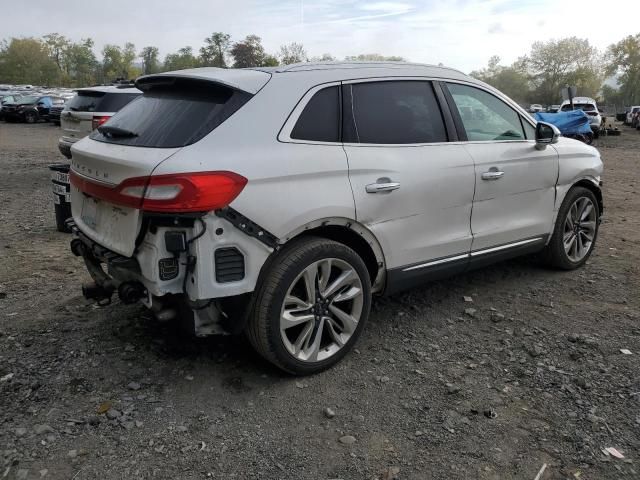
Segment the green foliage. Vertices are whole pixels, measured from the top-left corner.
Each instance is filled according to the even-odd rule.
[[[123,48],[117,45],[109,44],[105,45],[102,52],[103,56],[102,72],[104,81],[109,82],[119,79],[132,79],[139,75],[140,71],[132,65],[136,57],[135,45],[128,41]]]
[[[188,46],[179,49],[177,53],[169,54],[165,57],[164,68],[165,71],[172,71],[193,68],[198,66],[198,59],[194,56],[192,47]]]
[[[0,82],[18,84],[52,85],[61,84],[61,72],[55,62],[50,56],[50,51],[46,44],[39,39],[31,38],[11,38],[9,42],[4,41],[0,49]]]
[[[100,64],[97,60],[93,51],[94,44],[92,39],[88,38],[78,43],[71,43],[64,51],[64,74],[65,78],[64,85],[79,87],[95,84],[97,80],[97,75],[100,69]]]
[[[263,66],[267,58],[264,48],[261,43],[261,38],[255,35],[248,35],[243,41],[237,42],[231,48],[230,52],[234,59],[234,68],[243,68]]]
[[[514,63],[513,65],[508,67],[499,65],[500,59],[497,55],[490,58],[487,68],[477,71],[471,72],[470,76],[481,80],[506,94],[517,102],[523,104],[529,101],[529,92],[530,88],[528,75],[522,61]]]
[[[294,42],[290,43],[290,44],[281,46],[279,54],[280,63],[283,65],[288,65],[307,61],[307,55],[305,50],[302,44]]]
[[[209,37],[205,38],[205,45],[200,48],[200,56],[199,61],[202,66],[209,66],[223,68],[227,68],[226,57],[231,46],[230,35],[220,32],[215,32]]]
[[[377,53],[372,53],[368,54],[362,54],[355,56],[349,56],[345,57],[345,61],[370,61],[368,62],[375,61],[405,61],[404,57],[396,56],[384,56]]]
[[[158,58],[159,56],[159,51],[157,47],[152,46],[148,46],[143,48],[140,54],[142,61],[143,66],[142,71],[143,74],[149,74],[156,73],[160,71],[160,66]]]
[[[552,40],[545,42],[535,42],[532,46],[531,51],[526,60],[535,95],[539,103],[556,104],[561,98],[561,89],[566,85],[576,85],[580,96],[596,97],[603,81],[602,63],[598,50],[590,45],[588,40],[574,37],[557,40]]]
[[[621,102],[628,105],[636,105],[640,104],[640,34],[633,36],[629,36],[617,43],[610,46],[607,51],[607,74],[619,74],[620,89],[619,93]]]

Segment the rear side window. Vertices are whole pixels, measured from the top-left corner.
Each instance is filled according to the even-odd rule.
[[[354,138],[345,138],[344,142],[353,142],[379,144],[404,144],[446,142],[448,140],[441,112],[430,81],[385,81],[383,82],[360,83],[347,86],[347,90],[351,92],[352,111],[355,129],[345,128],[345,136]]]
[[[292,139],[328,142],[340,142],[340,130],[339,132],[340,118],[339,91],[337,86],[323,89],[317,92],[306,105],[290,135]]]
[[[174,78],[161,78],[156,82],[146,86],[144,94],[123,108],[99,129],[90,134],[90,138],[99,141],[124,145],[146,147],[171,148],[186,146],[196,142],[220,125],[251,98],[251,94],[226,87],[208,81]]]

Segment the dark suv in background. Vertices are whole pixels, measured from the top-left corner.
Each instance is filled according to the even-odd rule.
[[[45,96],[29,95],[18,98],[16,102],[2,106],[2,115],[5,120],[9,122],[16,121],[30,123],[35,123],[41,120],[48,120],[50,108],[55,105],[60,105],[64,104],[64,98],[51,96]]]

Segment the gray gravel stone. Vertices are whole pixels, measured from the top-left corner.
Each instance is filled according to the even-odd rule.
[[[349,435],[345,435],[345,436],[340,437],[339,442],[346,445],[350,445],[356,442],[356,438],[353,436]]]
[[[332,409],[328,407],[323,410],[325,417],[330,419],[335,417],[335,411]]]

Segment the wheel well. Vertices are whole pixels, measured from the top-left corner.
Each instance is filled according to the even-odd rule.
[[[600,187],[596,185],[591,181],[584,179],[573,185],[573,187],[580,186],[588,189],[592,191],[596,197],[598,204],[600,215],[602,215],[604,209],[603,196]]]
[[[346,227],[337,225],[326,225],[316,228],[307,230],[299,236],[306,236],[311,235],[325,238],[339,242],[353,249],[363,260],[367,268],[372,285],[374,283],[378,275],[380,267],[373,250],[366,240],[356,232]]]

